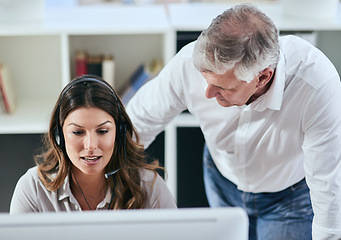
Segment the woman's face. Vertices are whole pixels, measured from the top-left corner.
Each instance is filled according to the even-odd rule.
[[[116,126],[113,117],[105,111],[98,108],[90,107],[81,107],[69,113],[64,122],[63,129],[65,140],[66,153],[73,164],[81,173],[88,175],[96,175],[101,174],[104,176],[106,166],[112,157],[115,143],[116,131]]]

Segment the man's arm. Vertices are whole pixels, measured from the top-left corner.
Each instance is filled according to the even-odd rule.
[[[305,155],[305,163],[306,178],[310,191],[314,214],[313,227],[313,239],[341,239],[341,171],[341,112],[340,108],[341,98],[341,86],[339,78],[336,76],[328,81],[309,98],[308,104],[303,114],[304,117],[302,127],[305,134],[303,148]]]

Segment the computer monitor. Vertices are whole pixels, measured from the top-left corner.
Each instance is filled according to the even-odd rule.
[[[119,240],[187,240],[191,239],[200,240],[248,240],[248,218],[244,210],[240,208],[188,208],[185,209],[132,210],[110,211],[82,212],[42,213],[19,214],[19,215],[0,214],[0,239],[5,240],[41,240],[80,239],[85,240],[89,239],[104,240],[112,239]]]

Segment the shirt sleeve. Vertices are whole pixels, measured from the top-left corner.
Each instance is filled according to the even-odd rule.
[[[302,127],[305,135],[303,146],[305,157],[304,165],[306,174],[307,183],[310,189],[311,200],[314,213],[313,228],[313,239],[341,239],[341,227],[340,223],[341,215],[341,129],[341,112],[340,108],[341,98],[340,81],[338,77],[333,77],[322,86],[311,94],[303,114],[304,117]]]
[[[30,172],[34,170],[35,169],[31,169],[23,175],[18,181],[15,188],[14,193],[13,193],[10,205],[10,214],[16,214],[34,212],[39,212],[38,208],[37,199],[37,190],[35,186],[36,186],[34,179]]]

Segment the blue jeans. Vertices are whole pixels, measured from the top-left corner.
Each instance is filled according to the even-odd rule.
[[[204,178],[205,189],[209,205],[213,207],[237,206],[245,209],[249,218],[249,240],[305,240],[312,239],[312,226],[313,212],[310,199],[309,189],[305,181],[305,179],[282,191],[271,193],[257,193],[245,192],[238,190],[236,185],[231,182],[227,179],[218,171],[206,146],[205,145],[203,158]]]

